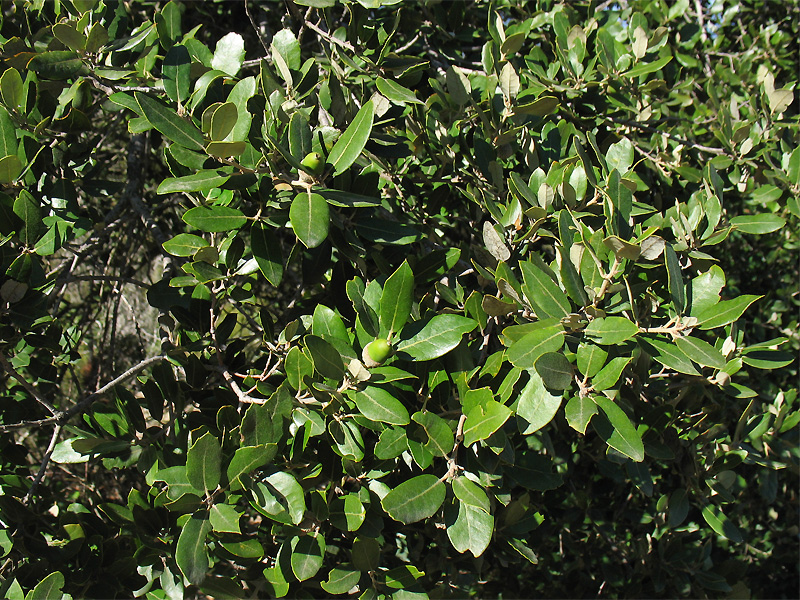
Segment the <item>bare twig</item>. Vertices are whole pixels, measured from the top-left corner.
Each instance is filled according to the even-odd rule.
[[[32,482],[31,486],[22,501],[23,504],[28,504],[43,478],[50,461],[50,458],[60,435],[63,425],[58,423],[55,427],[48,446],[46,450],[38,471]]]

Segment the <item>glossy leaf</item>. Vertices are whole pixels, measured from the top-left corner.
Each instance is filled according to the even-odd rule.
[[[169,50],[165,56],[162,69],[163,75],[164,89],[170,99],[179,102],[183,102],[188,99],[191,92],[191,82],[190,78],[191,62],[191,58],[189,53],[185,46],[181,45],[174,45]]]
[[[543,381],[545,386],[554,390],[562,390],[566,389],[571,385],[573,378],[573,369],[571,364],[564,354],[557,352],[547,352],[538,357],[534,364],[535,369]]]
[[[262,482],[257,483],[251,490],[253,497],[253,504],[260,512],[281,523],[291,523],[297,525],[302,521],[306,508],[303,489],[292,474],[279,471],[269,476]]]
[[[528,382],[522,390],[517,402],[516,411],[520,431],[525,435],[530,435],[548,424],[555,416],[562,402],[562,395],[553,393],[547,389],[545,382],[538,372],[530,370]]]
[[[464,445],[467,447],[478,441],[486,439],[501,427],[508,419],[512,415],[512,411],[507,407],[500,403],[494,400],[489,400],[475,406],[469,410],[464,426]]]
[[[205,578],[209,567],[209,563],[206,551],[206,538],[212,527],[209,520],[199,515],[194,515],[184,523],[177,544],[175,552],[175,559],[184,577],[192,584],[199,585]]]
[[[456,550],[462,553],[468,551],[475,557],[481,556],[487,548],[491,540],[494,528],[494,518],[488,512],[465,503],[459,503],[457,509],[457,516],[454,522],[447,526],[447,535]]]
[[[211,170],[201,170],[191,175],[181,177],[164,179],[159,185],[157,190],[157,194],[169,194],[173,193],[205,191],[220,187],[226,183],[231,177],[231,171],[220,169],[215,169]]]
[[[644,448],[641,437],[627,415],[611,400],[601,395],[592,398],[604,415],[605,419],[593,418],[594,427],[608,445],[637,462],[644,460]]]
[[[591,384],[594,391],[601,391],[615,386],[625,368],[631,361],[631,357],[620,356],[614,358],[605,365],[592,379]]]
[[[410,316],[413,301],[414,275],[407,261],[404,261],[385,282],[380,302],[380,320],[381,328],[389,332],[397,332],[401,330]]]
[[[639,330],[636,324],[624,317],[607,317],[594,319],[585,329],[585,334],[589,337],[597,344],[610,346],[619,344],[631,338],[637,334]]]
[[[321,534],[316,532],[297,537],[291,542],[292,551],[291,556],[291,567],[294,574],[298,581],[304,581],[311,578],[318,572],[322,565],[326,547],[325,540]]]
[[[580,372],[586,377],[592,377],[598,373],[606,363],[608,355],[608,351],[593,343],[584,343],[579,346],[577,353],[577,365]]]
[[[57,51],[46,51],[35,55],[27,64],[27,68],[36,73],[40,77],[46,79],[64,80],[88,74],[89,69],[76,52],[56,50]]]
[[[597,406],[593,400],[587,396],[581,395],[571,397],[565,407],[565,416],[569,425],[574,429],[582,434],[585,434],[586,428],[594,415],[597,413]]]
[[[652,357],[663,365],[680,373],[691,375],[700,375],[691,360],[676,344],[652,338],[645,338],[639,337],[639,343]]]
[[[550,277],[540,268],[528,261],[520,263],[524,279],[523,292],[540,318],[555,317],[561,318],[571,313],[571,305],[566,295]]]
[[[308,335],[304,337],[304,343],[310,352],[315,370],[324,377],[340,381],[344,373],[344,366],[341,355],[331,344],[322,338],[315,335]]]
[[[327,201],[320,194],[303,192],[297,195],[292,202],[290,207],[289,216],[292,227],[299,240],[308,248],[314,248],[320,245],[327,238],[329,229],[329,207]]]
[[[767,214],[749,215],[742,215],[735,217],[730,220],[730,224],[740,231],[750,234],[765,234],[774,232],[782,228],[786,225],[785,219],[776,214],[766,213]]]
[[[361,576],[361,572],[349,569],[347,564],[341,564],[329,571],[327,579],[320,583],[323,590],[330,594],[335,595],[345,594],[355,587]]]
[[[29,598],[32,600],[60,600],[63,598],[62,591],[65,581],[63,574],[59,571],[54,571],[49,574],[40,581],[36,585],[26,596],[26,600]]]
[[[192,149],[203,149],[203,136],[199,129],[192,123],[179,116],[174,110],[160,101],[140,92],[135,92],[134,96],[144,116],[152,126],[170,140],[182,146]]]
[[[507,352],[508,358],[513,365],[522,369],[534,369],[535,361],[544,353],[557,351],[563,346],[565,333],[563,327],[559,324],[551,327],[543,327],[526,334],[520,339],[511,344]]]
[[[741,543],[743,540],[741,533],[719,507],[709,504],[702,508],[702,515],[704,519],[715,532],[735,543]]]
[[[437,477],[430,474],[422,474],[402,483],[383,497],[381,504],[383,508],[390,517],[405,524],[413,523],[433,516],[438,510],[444,501],[446,494],[446,485]]]
[[[221,232],[239,229],[247,220],[243,213],[237,209],[225,206],[198,206],[187,211],[183,217],[184,221],[191,226],[206,232]]]
[[[208,241],[196,235],[186,233],[182,233],[163,243],[163,247],[166,252],[175,256],[184,257],[192,256],[199,250],[210,246]]]
[[[743,295],[730,300],[724,300],[699,312],[696,316],[698,320],[698,329],[707,330],[727,325],[737,320],[751,304],[763,296],[758,295]]]
[[[364,390],[354,393],[352,397],[359,411],[371,421],[380,422],[396,425],[407,425],[410,421],[410,416],[404,405],[385,389],[375,386],[368,386]]]
[[[18,70],[12,67],[6,69],[0,77],[0,96],[7,107],[13,110],[18,110],[22,109],[22,105],[24,94],[23,80]]]
[[[379,92],[394,103],[403,105],[407,103],[416,104],[424,104],[416,96],[414,92],[394,81],[388,80],[379,76],[376,80],[376,86]]]
[[[441,314],[435,316],[419,331],[409,338],[402,340],[397,347],[397,351],[405,353],[418,361],[432,360],[446,354],[458,345],[464,333],[470,332],[477,326],[477,322],[472,319],[457,315]]]
[[[233,77],[237,75],[242,65],[245,55],[244,41],[241,35],[235,32],[231,32],[222,37],[217,43],[211,63],[211,67]]]
[[[690,336],[680,337],[675,340],[678,347],[683,353],[699,365],[721,369],[725,367],[726,361],[720,350],[716,349],[707,342]]]
[[[277,445],[273,443],[256,446],[242,446],[237,448],[227,468],[226,474],[229,482],[229,489],[233,491],[243,487],[243,483],[240,478],[256,469],[265,465],[270,462],[277,452]]]
[[[275,233],[264,224],[256,222],[251,229],[251,246],[254,258],[257,262],[259,269],[269,283],[274,286],[278,286],[282,279],[284,270],[283,259],[280,243],[276,237]]]
[[[186,462],[186,471],[189,482],[196,488],[201,490],[212,491],[216,489],[220,481],[221,459],[221,447],[216,437],[210,433],[206,433],[189,447]]]
[[[678,314],[682,314],[686,304],[685,291],[680,265],[676,253],[670,244],[667,244],[664,249],[665,264],[667,269],[669,290],[673,305]]]
[[[341,173],[351,166],[360,155],[369,139],[372,130],[374,113],[374,106],[371,99],[361,107],[353,120],[332,148],[327,161],[335,167],[335,174]]]

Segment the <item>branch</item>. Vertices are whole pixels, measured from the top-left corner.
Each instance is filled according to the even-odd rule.
[[[39,469],[32,482],[31,486],[22,501],[22,502],[26,506],[33,496],[36,489],[42,480],[49,464],[50,458],[60,435],[63,425],[61,424],[57,424],[52,434],[50,442],[43,458]]]
[[[33,397],[53,415],[57,414],[58,411],[39,393],[37,389],[16,371],[8,361],[3,353],[0,352],[0,364],[7,373],[21,384]]]

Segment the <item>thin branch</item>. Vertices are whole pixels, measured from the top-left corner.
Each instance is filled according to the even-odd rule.
[[[317,33],[326,40],[330,42],[340,46],[354,53],[356,52],[355,48],[349,43],[338,39],[321,29],[316,25],[310,21],[306,20],[305,25]]]
[[[54,415],[58,412],[51,403],[46,400],[31,383],[30,383],[16,371],[8,361],[3,353],[0,352],[0,364],[7,373],[21,384],[34,398],[52,414]]]
[[[63,424],[57,424],[55,427],[48,446],[46,450],[38,471],[32,482],[31,486],[23,499],[22,503],[26,505],[30,502],[36,489],[42,480],[49,464],[52,453],[56,445],[63,427]]]
[[[127,283],[144,288],[149,288],[150,285],[134,278],[117,276],[99,275],[75,275],[69,274],[64,282],[65,283],[80,281],[95,281],[118,282]]]

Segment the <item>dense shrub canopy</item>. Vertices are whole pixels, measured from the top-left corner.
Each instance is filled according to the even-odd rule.
[[[117,2],[110,0],[5,1],[0,37],[0,590],[5,598],[183,597],[794,597],[798,588],[798,266],[800,159],[797,77],[800,8],[793,2],[719,0],[515,1],[288,0],[284,2]]]

